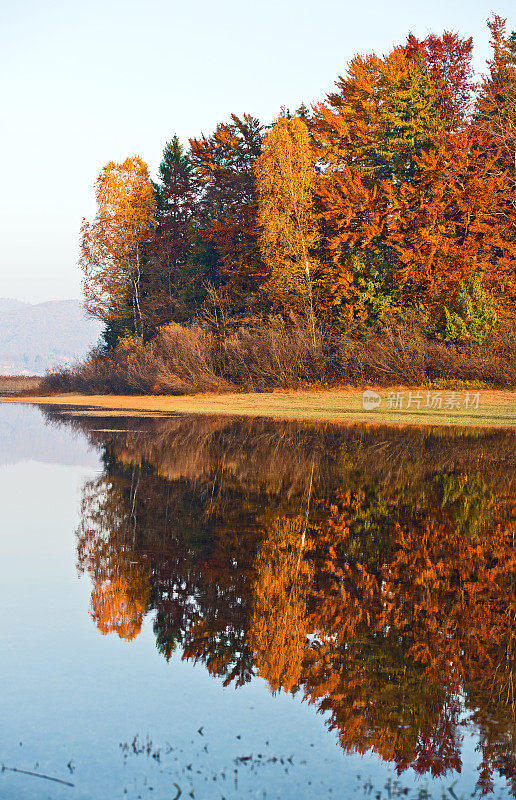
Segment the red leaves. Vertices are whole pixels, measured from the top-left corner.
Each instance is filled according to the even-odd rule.
[[[431,33],[423,40],[419,40],[410,33],[405,46],[405,51],[409,57],[423,56],[436,89],[436,105],[441,119],[447,129],[455,129],[464,125],[471,103],[472,91],[474,87],[473,78],[473,71],[471,63],[473,46],[472,38],[462,39],[455,33],[446,30],[440,37]]]

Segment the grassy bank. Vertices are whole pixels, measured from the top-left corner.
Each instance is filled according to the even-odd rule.
[[[342,422],[366,421],[390,424],[482,426],[510,427],[516,425],[516,391],[483,391],[469,390],[468,408],[466,405],[466,389],[457,391],[420,388],[420,390],[397,387],[393,389],[377,389],[381,399],[379,407],[371,411],[365,411],[362,404],[362,390],[356,389],[317,391],[205,394],[183,396],[121,395],[83,395],[71,393],[47,396],[6,397],[7,401],[72,407],[75,413],[101,412],[107,415],[137,415],[158,413],[179,414],[215,414]],[[431,403],[433,398],[441,398],[441,408],[426,408],[428,394]],[[402,409],[392,408],[394,399],[401,400]],[[412,395],[411,407],[407,409],[410,391]],[[421,398],[418,404],[417,392]]]

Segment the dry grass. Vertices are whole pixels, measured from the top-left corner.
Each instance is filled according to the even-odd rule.
[[[319,332],[314,346],[310,330],[301,318],[264,320],[252,319],[221,336],[217,330],[199,324],[166,326],[148,343],[137,337],[124,338],[108,353],[93,352],[85,362],[74,369],[62,371],[45,378],[41,393],[127,394],[180,395],[211,391],[238,391],[251,392],[345,385],[361,386],[374,384],[387,387],[398,384],[418,386],[437,381],[471,383],[509,389],[516,387],[516,325],[502,324],[481,346],[471,343],[464,345],[445,344],[429,337],[422,319],[393,323],[377,333],[370,328],[358,328],[348,335]]]
[[[15,376],[5,375],[0,377],[0,394],[20,394],[28,392],[33,393],[41,390],[42,384],[42,378],[38,376]]]
[[[357,389],[314,391],[206,394],[190,396],[114,395],[93,395],[65,394],[50,396],[34,396],[22,398],[8,398],[12,402],[27,402],[57,406],[75,407],[77,413],[96,413],[101,408],[105,414],[144,415],[156,413],[181,414],[211,414],[288,419],[353,422],[357,421],[382,422],[387,424],[483,426],[511,427],[516,425],[516,392],[504,391],[480,391],[478,409],[464,409],[465,390],[458,393],[462,408],[455,410],[432,410],[423,408],[397,411],[390,410],[387,405],[387,396],[390,391],[402,392],[407,405],[409,388],[397,387],[393,390],[378,388],[383,401],[377,410],[366,412],[362,406],[362,391]],[[425,400],[427,389],[419,388],[421,395]],[[443,403],[447,401],[447,391],[442,391]]]

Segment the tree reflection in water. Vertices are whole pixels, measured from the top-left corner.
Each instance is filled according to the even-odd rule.
[[[160,420],[125,419],[125,432],[101,431],[105,419],[68,418],[67,423],[81,428],[103,452],[104,473],[84,485],[81,521],[77,534],[78,565],[93,581],[91,614],[100,631],[131,640],[139,633],[144,615],[153,611],[157,647],[167,660],[179,648],[183,658],[203,663],[211,673],[239,686],[260,674],[274,691],[299,692],[326,715],[345,752],[374,752],[403,770],[438,776],[461,768],[462,728],[467,722],[478,729],[482,760],[478,783],[483,794],[491,791],[495,772],[507,777],[511,794],[516,797],[515,708],[514,681],[516,618],[516,487],[515,434],[507,431],[404,429],[186,417]]]

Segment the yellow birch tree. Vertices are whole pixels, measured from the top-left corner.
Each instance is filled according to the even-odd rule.
[[[318,239],[318,231],[313,199],[315,155],[306,124],[298,115],[288,119],[283,113],[264,137],[261,153],[256,162],[255,173],[258,201],[257,219],[262,257],[270,272],[267,288],[272,302],[286,310],[303,306],[309,317],[313,341],[315,346],[315,320],[313,300],[313,280],[314,262],[311,252]]]
[[[84,287],[85,305],[90,313],[106,322],[127,316],[128,305],[133,316],[135,334],[142,334],[142,319],[140,307],[140,285],[142,265],[142,246],[152,238],[156,227],[155,212],[155,198],[147,165],[140,156],[132,156],[121,163],[109,162],[101,171],[95,185],[97,212],[93,222],[83,221],[81,228],[81,253],[80,264],[84,273]]]

